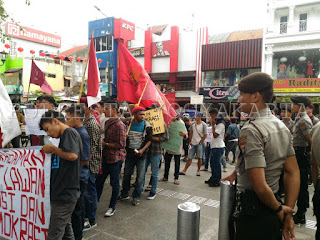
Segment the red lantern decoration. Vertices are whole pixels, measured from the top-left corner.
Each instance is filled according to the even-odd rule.
[[[17,49],[20,53],[24,51],[25,50],[21,47],[20,47]]]
[[[102,63],[103,60],[102,59],[98,59],[98,63]]]
[[[9,44],[5,44],[5,48],[9,49],[10,47],[10,45]]]
[[[87,59],[83,60],[86,62],[87,62]]]
[[[60,59],[63,60],[65,59],[65,56],[60,56]]]
[[[50,54],[50,57],[53,58],[56,56],[54,54]]]
[[[32,55],[36,53],[35,52],[34,50],[30,50],[30,52]]]
[[[79,56],[76,60],[79,62],[82,60]]]
[[[45,57],[46,55],[46,53],[45,52],[41,52],[40,55],[40,56]]]
[[[73,60],[73,57],[71,56],[67,58],[71,61]]]

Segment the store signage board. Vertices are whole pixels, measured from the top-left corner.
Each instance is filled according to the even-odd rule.
[[[196,96],[191,96],[190,99],[190,103],[193,104],[200,104],[198,105],[203,104],[203,95],[194,95]]]
[[[224,101],[228,100],[229,101],[230,96],[232,97],[231,101],[238,98],[241,95],[237,86],[232,86],[230,87],[204,87],[200,88],[199,94],[203,95],[204,99],[207,100],[215,100],[219,101],[223,100]]]
[[[301,79],[278,79],[274,80],[274,92],[278,93],[287,92],[320,92],[320,78],[305,78]]]

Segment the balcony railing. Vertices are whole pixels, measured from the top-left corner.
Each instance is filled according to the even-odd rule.
[[[305,31],[307,31],[307,20],[300,20],[299,25],[299,30],[300,32]]]
[[[280,34],[284,34],[287,33],[287,22],[281,22],[280,25]]]

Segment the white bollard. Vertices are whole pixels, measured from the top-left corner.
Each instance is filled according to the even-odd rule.
[[[192,202],[184,202],[186,203],[179,204],[178,206],[178,210],[177,231],[177,240],[199,240],[199,236],[200,214],[200,207],[196,204]]]

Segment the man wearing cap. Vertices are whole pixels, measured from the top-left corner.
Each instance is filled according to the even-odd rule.
[[[308,173],[310,166],[310,158],[311,136],[311,132],[313,124],[311,120],[308,116],[306,112],[305,107],[311,104],[310,100],[304,96],[294,96],[290,98],[293,103],[292,109],[292,113],[296,113],[296,118],[295,123],[293,127],[293,145],[298,163],[300,171],[300,190],[298,199],[297,204],[298,210],[293,218],[296,224],[306,224],[305,214],[309,205],[308,180]]]
[[[310,105],[306,107],[306,112],[307,114],[310,118],[312,122],[313,126],[317,124],[320,120],[316,117],[313,115],[313,110],[314,112],[315,108],[313,104],[310,104]]]
[[[292,214],[298,194],[299,184],[299,171],[292,144],[290,132],[282,122],[272,114],[267,105],[271,100],[273,95],[273,80],[268,74],[262,73],[254,73],[247,76],[240,81],[238,87],[240,91],[240,96],[237,102],[241,104],[241,111],[248,114],[249,121],[245,123],[240,132],[239,137],[239,147],[240,149],[236,169],[231,175],[221,180],[229,180],[231,185],[237,177],[237,183],[236,204],[233,216],[235,223],[235,239],[267,239],[265,240],[281,239],[281,224],[284,239],[295,239],[293,218]],[[285,197],[284,205],[278,200],[277,193],[279,189],[279,180],[282,168],[284,169],[286,194]]]
[[[139,205],[142,189],[142,185],[144,177],[147,151],[151,143],[152,137],[152,126],[148,122],[144,121],[145,110],[142,106],[137,106],[131,111],[134,116],[134,120],[133,120],[128,134],[126,147],[127,153],[125,164],[123,180],[122,185],[122,189],[118,200],[124,200],[129,199],[130,181],[135,167],[136,165],[136,182],[134,191],[132,193],[132,205],[136,206]]]
[[[197,112],[195,119],[195,120],[194,124],[193,122],[190,128],[189,143],[191,146],[190,150],[189,148],[188,160],[186,164],[184,169],[178,174],[183,175],[185,175],[187,170],[191,164],[194,156],[196,153],[196,157],[198,160],[198,165],[197,176],[200,176],[200,170],[202,163],[202,158],[204,147],[203,143],[205,140],[207,136],[207,124],[202,121],[203,113],[201,112]]]
[[[294,122],[291,117],[292,117],[292,111],[291,106],[289,106],[285,104],[286,105],[281,106],[281,113],[282,121],[290,131],[292,133],[293,128],[294,124]]]

